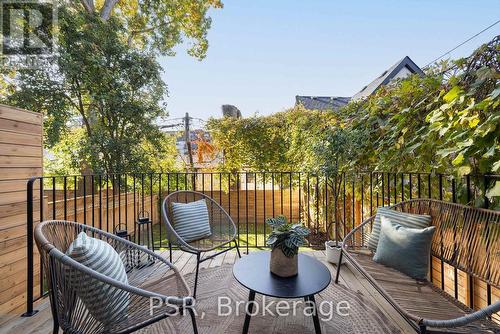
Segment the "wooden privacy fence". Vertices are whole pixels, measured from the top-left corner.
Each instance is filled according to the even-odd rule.
[[[27,293],[26,287],[27,255],[26,223],[27,219],[26,206],[26,180],[33,175],[42,175],[42,118],[40,114],[16,108],[0,105],[0,278],[0,325],[14,314],[18,314],[25,310]],[[37,193],[34,206],[38,211],[40,203]],[[39,214],[37,210],[34,214],[34,219],[39,219]],[[38,266],[38,260],[33,264]]]

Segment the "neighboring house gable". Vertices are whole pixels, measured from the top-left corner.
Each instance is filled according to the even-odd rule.
[[[366,86],[359,92],[352,97],[320,96],[296,96],[296,105],[302,104],[306,109],[329,110],[336,110],[347,104],[351,100],[360,100],[373,94],[381,86],[387,84],[393,80],[407,77],[408,75],[415,74],[424,75],[424,72],[407,56],[406,56],[381,74],[381,75]]]
[[[416,73],[420,75],[424,75],[423,71],[407,56],[398,62],[382,73],[381,75],[366,86],[359,92],[352,97],[352,100],[358,100],[369,96],[373,94],[380,86],[388,84],[390,81],[401,78],[405,78],[409,75]]]

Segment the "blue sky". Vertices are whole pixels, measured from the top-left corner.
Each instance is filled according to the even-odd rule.
[[[500,1],[451,1],[447,0],[419,1],[348,1],[244,0],[225,0],[223,10],[211,11],[212,27],[208,35],[210,45],[206,58],[201,62],[187,55],[184,46],[179,47],[176,57],[163,57],[159,59],[165,71],[163,77],[168,86],[167,108],[171,118],[181,117],[187,112],[194,117],[205,119],[211,116],[219,117],[221,104],[235,104],[246,117],[257,113],[263,115],[270,114],[293,106],[296,95],[322,95],[351,96],[398,60],[408,55],[421,67],[500,18]],[[500,34],[500,23],[451,54],[453,58],[468,55],[474,48]]]

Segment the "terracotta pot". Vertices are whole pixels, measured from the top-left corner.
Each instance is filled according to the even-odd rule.
[[[276,248],[271,251],[270,264],[270,271],[274,274],[281,277],[289,277],[294,276],[298,274],[298,256],[294,255],[293,257],[286,257],[280,248]]]

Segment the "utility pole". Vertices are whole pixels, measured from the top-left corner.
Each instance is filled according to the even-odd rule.
[[[190,137],[190,120],[189,113],[186,113],[185,116],[184,120],[185,132],[185,141],[187,146],[189,163],[192,171],[193,169],[194,171],[194,164],[193,160],[192,147]]]

